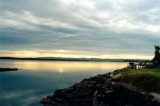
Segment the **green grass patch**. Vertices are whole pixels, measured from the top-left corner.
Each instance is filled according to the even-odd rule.
[[[124,81],[130,83],[143,89],[148,91],[159,92],[160,92],[160,69],[159,67],[157,68],[151,68],[135,69],[131,69],[127,68],[121,69],[122,76],[121,77],[121,81]]]

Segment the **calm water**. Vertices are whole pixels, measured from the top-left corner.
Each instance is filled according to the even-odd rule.
[[[84,78],[88,78],[95,75],[114,71],[116,69],[124,67],[128,64],[127,63],[117,62],[69,62],[39,61],[26,61],[0,60],[0,67],[10,67],[19,68],[19,71],[11,72],[1,72],[0,75],[0,106],[40,106],[42,105],[38,102],[44,97],[53,94],[53,92],[57,89],[58,89],[70,86],[76,82],[80,81]]]

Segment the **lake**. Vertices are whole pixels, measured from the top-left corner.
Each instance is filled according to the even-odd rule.
[[[127,63],[123,62],[70,62],[64,61],[66,62],[58,61],[30,61],[24,60],[26,61],[20,60],[0,60],[0,67],[6,68],[4,67],[15,68],[19,68],[19,70],[17,71],[3,72],[0,73],[0,106],[42,106],[39,102],[41,99],[49,95],[52,95],[56,89],[59,89],[67,87],[72,85],[77,82],[81,81],[82,79],[91,77],[96,75],[114,71],[116,69],[122,68],[127,66]]]

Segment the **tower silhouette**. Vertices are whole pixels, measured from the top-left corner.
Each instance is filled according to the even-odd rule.
[[[153,61],[154,64],[156,64],[160,65],[160,46],[155,46],[155,56],[152,61]]]

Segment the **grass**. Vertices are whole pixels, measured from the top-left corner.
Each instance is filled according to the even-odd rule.
[[[121,69],[122,76],[121,77],[121,81],[123,81],[131,84],[141,88],[148,91],[156,92],[160,93],[160,67],[156,67],[158,68],[151,68],[135,69],[131,69],[127,68]]]

